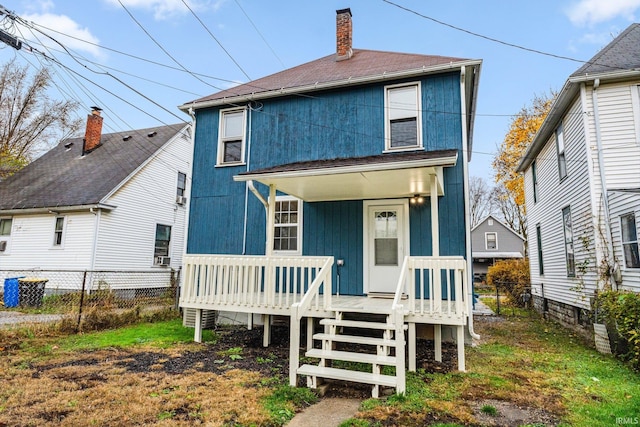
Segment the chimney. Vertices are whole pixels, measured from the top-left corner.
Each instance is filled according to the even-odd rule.
[[[337,15],[336,18],[336,61],[340,61],[350,59],[353,53],[352,48],[352,16],[350,8],[336,10]]]
[[[90,153],[92,151],[101,145],[101,134],[103,119],[100,114],[101,108],[93,106],[91,114],[87,116],[87,120],[85,137],[83,141],[83,155]]]

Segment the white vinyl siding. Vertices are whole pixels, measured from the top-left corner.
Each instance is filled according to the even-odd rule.
[[[640,268],[626,268],[623,250],[623,244],[621,228],[621,216],[634,213],[636,224],[636,237],[640,231],[638,220],[640,217],[640,192],[624,192],[614,191],[609,193],[613,245],[615,257],[619,260],[622,276],[622,283],[618,285],[623,289],[633,290],[640,293]]]
[[[385,150],[403,150],[414,149],[422,147],[421,93],[421,86],[419,82],[417,83],[389,86],[385,88]]]
[[[536,225],[541,223],[542,243],[542,251],[544,255],[543,276],[541,274],[541,267],[536,255],[530,257],[532,294],[578,307],[589,308],[589,297],[595,289],[595,273],[590,271],[580,277],[567,277],[567,272],[562,211],[560,207],[571,206],[572,227],[574,244],[574,258],[576,265],[582,263],[595,265],[593,251],[582,246],[582,237],[593,238],[593,224],[592,220],[589,171],[580,99],[576,99],[563,118],[563,133],[566,158],[570,160],[569,174],[561,180],[558,171],[556,136],[553,132],[547,142],[535,159],[538,182],[538,202],[533,204],[533,183],[531,167],[525,171],[525,194],[527,205],[527,214],[530,254],[537,254]],[[581,293],[575,292],[583,281],[584,287]]]
[[[184,250],[186,215],[187,207],[176,205],[176,178],[178,171],[191,171],[190,163],[191,147],[189,135],[175,137],[152,159],[147,163],[124,185],[105,202],[118,208],[111,211],[101,213],[95,263],[95,269],[138,270],[148,270],[154,267],[154,252],[156,224],[163,224],[171,226],[171,246],[169,251],[171,259],[171,267],[177,269],[181,264]],[[185,193],[189,194],[190,179],[187,175]]]

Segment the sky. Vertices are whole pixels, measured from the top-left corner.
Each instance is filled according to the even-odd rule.
[[[22,50],[0,45],[0,65],[14,58],[30,67],[47,67],[52,75],[51,96],[80,101],[78,116],[84,119],[94,104],[104,109],[104,132],[114,132],[151,127],[191,120],[177,106],[206,95],[335,53],[335,10],[350,8],[353,16],[353,48],[479,59],[483,61],[479,85],[470,174],[493,182],[491,162],[508,129],[511,119],[536,96],[543,96],[560,89],[570,75],[630,24],[639,20],[640,0],[465,0],[436,2],[419,0],[151,0],[0,0],[0,5],[25,21],[25,26],[0,14],[0,28],[24,42]]]

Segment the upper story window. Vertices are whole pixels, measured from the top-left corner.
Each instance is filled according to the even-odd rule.
[[[536,228],[536,239],[537,247],[538,261],[538,265],[539,275],[544,275],[543,254],[542,244],[541,231],[541,225],[537,223]]]
[[[571,212],[570,207],[565,207],[562,211],[563,220],[564,236],[565,249],[566,261],[566,266],[567,276],[571,277],[575,277],[575,260],[573,240],[572,221],[571,216]]]
[[[557,154],[558,158],[559,174],[561,180],[567,176],[567,167],[565,151],[565,143],[564,138],[563,125],[562,124],[558,126],[555,133],[556,135]]]
[[[233,165],[242,164],[244,157],[245,135],[246,128],[245,123],[246,109],[234,109],[232,110],[220,110],[220,117],[217,165]]]
[[[537,169],[537,164],[535,160],[534,160],[531,165],[532,176],[533,186],[533,195],[534,203],[537,203],[538,188]]]
[[[385,150],[394,150],[413,149],[422,147],[420,87],[419,83],[404,85],[396,85],[387,87],[385,93],[385,110],[386,114],[385,127]]]
[[[637,231],[635,213],[632,213],[621,216],[621,234],[624,257],[625,265],[628,268],[640,268],[640,260],[638,236]]]
[[[301,254],[302,246],[301,242],[302,228],[302,201],[292,197],[284,196],[276,198],[274,229],[274,244],[273,248],[275,252],[284,252],[294,254]]]
[[[56,217],[55,220],[54,235],[53,242],[53,246],[58,247],[62,246],[64,239],[65,217]]]
[[[185,195],[186,187],[186,174],[181,172],[178,172],[177,188],[176,192],[176,196],[180,197],[184,197],[186,194]]]
[[[485,234],[485,241],[486,249],[489,250],[496,250],[497,248],[497,233],[493,232],[488,232],[486,233]]]
[[[10,218],[0,218],[0,236],[10,236],[12,227],[12,219]]]

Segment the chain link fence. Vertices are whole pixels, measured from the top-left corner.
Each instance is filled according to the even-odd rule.
[[[81,316],[87,309],[96,308],[103,310],[124,310],[138,307],[163,309],[170,308],[178,308],[180,271],[171,269],[160,271],[100,271],[78,270],[0,270],[0,284],[4,284],[0,290],[3,304],[5,309],[36,310],[43,313],[77,314]]]
[[[490,285],[485,282],[476,282],[474,285],[474,291],[476,295],[498,315],[505,314],[515,316],[519,314],[529,314],[533,307],[533,300],[530,286],[523,286],[522,284],[507,282],[495,282]]]

